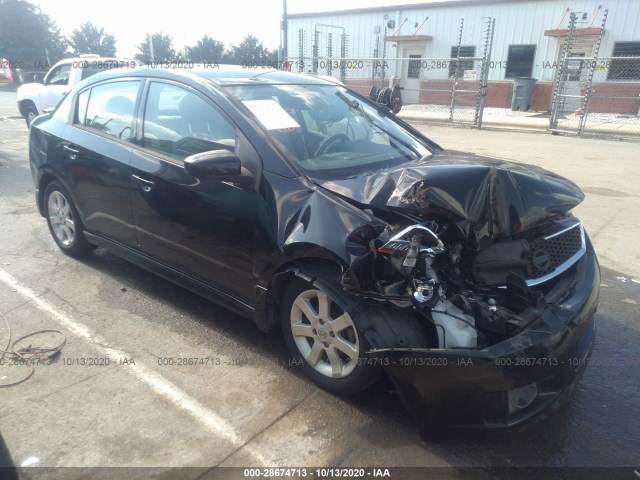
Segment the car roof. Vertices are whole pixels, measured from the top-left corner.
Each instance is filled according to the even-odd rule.
[[[306,75],[269,68],[251,68],[233,65],[203,64],[196,65],[192,68],[167,68],[160,63],[154,68],[142,66],[142,67],[114,69],[99,73],[90,77],[93,81],[112,79],[123,77],[151,77],[178,80],[190,80],[200,81],[205,80],[221,86],[263,84],[296,84],[319,85],[334,85],[336,84],[313,75]]]

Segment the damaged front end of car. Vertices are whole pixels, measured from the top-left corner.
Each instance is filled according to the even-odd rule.
[[[414,414],[424,434],[442,426],[508,428],[553,409],[570,392],[583,371],[594,344],[595,332],[594,314],[598,304],[599,270],[596,256],[581,222],[571,215],[571,209],[584,198],[576,185],[546,172],[489,161],[457,170],[461,163],[438,171],[436,159],[430,166],[388,175],[377,181],[376,198],[360,199],[376,217],[384,218],[385,223],[365,225],[353,231],[347,240],[347,249],[355,260],[340,279],[344,290],[362,299],[360,325],[373,349],[367,353],[386,369],[408,409]],[[437,183],[446,169],[448,175],[458,173],[459,188],[445,188]],[[391,182],[382,201],[379,186]]]

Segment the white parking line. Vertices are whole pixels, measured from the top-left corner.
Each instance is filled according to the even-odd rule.
[[[136,378],[147,385],[157,394],[166,399],[176,407],[189,415],[208,430],[232,444],[236,449],[243,448],[255,461],[258,466],[276,466],[259,452],[250,446],[246,445],[247,441],[242,439],[236,429],[224,419],[203,405],[166,379],[149,368],[136,361],[135,365],[130,365],[128,371],[133,374]],[[104,338],[92,332],[90,328],[59,311],[45,300],[39,297],[35,292],[19,283],[12,275],[0,269],[0,281],[9,287],[21,296],[34,304],[37,308],[51,316],[54,320],[77,336],[90,343],[92,347],[115,362],[122,358],[133,358],[131,354],[110,344]]]

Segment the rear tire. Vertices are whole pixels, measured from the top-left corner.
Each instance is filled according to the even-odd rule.
[[[340,394],[352,394],[362,391],[374,384],[382,375],[382,369],[372,364],[366,353],[371,347],[351,316],[345,311],[349,305],[349,301],[337,291],[324,290],[297,277],[290,282],[283,295],[281,305],[281,324],[285,340],[294,362],[316,383],[329,391]]]
[[[44,210],[50,232],[54,240],[60,249],[66,254],[72,256],[80,256],[88,254],[97,247],[89,243],[83,235],[84,227],[74,204],[67,190],[57,181],[52,181],[46,186],[44,197]]]

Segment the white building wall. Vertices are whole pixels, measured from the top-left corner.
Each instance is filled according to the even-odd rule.
[[[376,38],[374,27],[381,26],[379,37],[381,55],[385,23],[389,20],[396,20],[396,28],[407,18],[398,35],[408,35],[414,33],[416,23],[420,25],[427,16],[428,21],[418,30],[417,35],[429,35],[434,38],[427,44],[424,52],[425,58],[449,58],[452,46],[457,45],[460,18],[464,18],[462,45],[476,45],[476,56],[481,56],[483,49],[483,18],[495,17],[495,30],[492,59],[497,62],[507,62],[509,45],[530,44],[537,45],[532,76],[541,80],[553,80],[553,69],[548,65],[557,60],[558,45],[564,41],[564,37],[548,37],[543,34],[546,29],[556,29],[564,11],[568,8],[575,12],[585,12],[587,20],[578,27],[586,27],[599,4],[603,7],[592,27],[600,27],[603,9],[608,9],[608,17],[600,53],[601,58],[611,56],[616,41],[640,41],[640,0],[530,0],[505,3],[492,3],[480,1],[476,4],[456,5],[454,1],[444,6],[421,6],[399,10],[392,7],[382,10],[367,10],[357,13],[321,13],[311,16],[293,16],[289,17],[288,44],[289,59],[296,60],[300,55],[298,44],[298,31],[303,28],[305,35],[304,57],[312,57],[313,33],[316,25],[320,23],[344,27],[349,39],[347,54],[349,58],[369,58],[373,56]],[[387,42],[386,58],[395,58],[401,55],[400,44]],[[505,68],[491,68],[489,80],[504,80]],[[400,62],[388,61],[392,71],[385,72],[387,77],[394,74],[399,75]],[[339,51],[339,29],[332,29],[334,36],[334,54]],[[371,74],[370,68],[348,74],[351,76],[366,76]],[[326,56],[326,41],[321,41],[320,56]],[[566,15],[560,28],[567,28],[569,15]],[[447,69],[441,69],[437,76],[447,77]],[[329,31],[324,26],[321,31]]]

